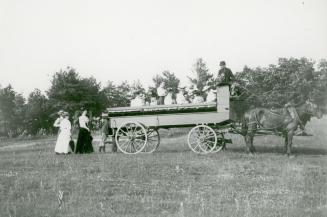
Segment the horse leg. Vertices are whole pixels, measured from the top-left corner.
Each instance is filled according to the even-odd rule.
[[[294,130],[290,130],[287,135],[287,154],[290,158],[291,157],[292,141],[294,133]]]
[[[284,133],[283,134],[284,140],[285,154],[287,153],[288,141],[288,133],[286,132]]]
[[[255,151],[255,149],[253,145],[254,136],[253,132],[249,132],[251,133],[248,133],[244,136],[246,144],[246,152],[249,153],[254,153]]]
[[[250,137],[247,133],[244,137],[245,142],[246,146],[246,153],[250,153]]]
[[[251,134],[250,139],[251,137],[250,149],[251,153],[255,153],[256,151],[254,147],[254,138],[255,132],[251,132],[250,136]]]

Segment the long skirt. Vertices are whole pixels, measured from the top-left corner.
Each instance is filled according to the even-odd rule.
[[[92,138],[89,131],[83,128],[80,128],[78,135],[78,137],[76,145],[76,153],[90,153],[94,152],[94,150],[92,144]]]
[[[70,131],[68,130],[61,130],[59,134],[57,140],[55,148],[55,152],[59,154],[66,154],[70,152],[71,152],[70,145],[69,147],[70,137]]]

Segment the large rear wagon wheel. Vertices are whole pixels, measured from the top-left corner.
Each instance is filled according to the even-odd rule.
[[[214,130],[210,127],[206,125],[198,125],[191,129],[188,135],[187,141],[190,148],[193,152],[200,154],[206,154],[211,152],[215,149],[217,142],[217,136]]]
[[[147,131],[147,143],[142,151],[142,152],[147,153],[152,153],[157,150],[160,144],[160,135],[157,129],[153,128],[149,128]]]
[[[115,137],[115,139],[118,149],[122,152],[126,154],[136,154],[141,152],[144,148],[147,142],[147,132],[144,126],[141,124],[137,122],[129,122],[122,124],[117,130]]]

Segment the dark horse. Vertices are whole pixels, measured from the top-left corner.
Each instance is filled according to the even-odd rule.
[[[255,149],[253,145],[253,140],[256,132],[264,131],[268,130],[277,134],[281,134],[285,139],[285,150],[287,155],[290,156],[291,155],[292,141],[294,133],[297,130],[298,126],[304,127],[307,121],[309,121],[311,117],[316,117],[320,119],[322,117],[322,113],[318,106],[311,102],[308,101],[298,106],[292,107],[292,111],[296,114],[291,114],[290,110],[286,108],[272,110],[264,108],[257,108],[251,109],[244,114],[243,118],[242,129],[246,144],[246,151],[249,153],[254,153]]]

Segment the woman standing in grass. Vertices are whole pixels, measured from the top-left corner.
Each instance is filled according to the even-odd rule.
[[[82,113],[78,120],[79,126],[79,130],[77,142],[76,147],[76,153],[91,153],[95,150],[93,150],[92,142],[92,138],[90,134],[90,130],[88,126],[89,120],[89,119],[87,116],[87,111],[85,108]]]
[[[66,112],[62,112],[62,120],[59,122],[56,121],[54,125],[55,127],[59,127],[59,133],[55,148],[55,153],[58,154],[67,154],[71,152],[71,150],[69,144],[71,137],[71,124],[69,120],[69,114]]]

